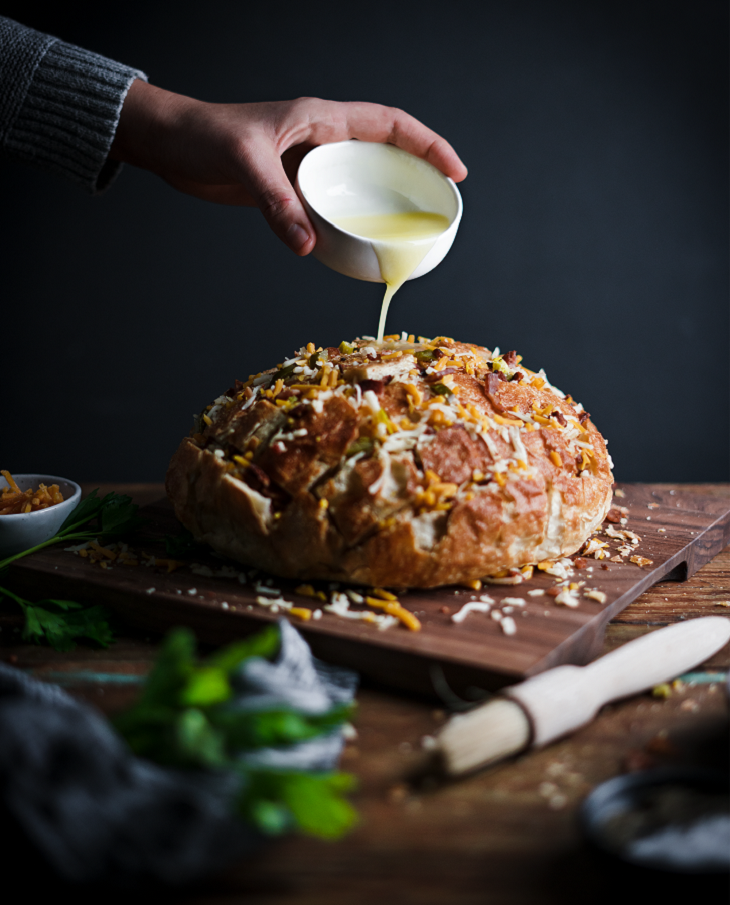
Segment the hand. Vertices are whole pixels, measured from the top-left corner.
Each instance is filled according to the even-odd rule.
[[[316,241],[314,228],[291,185],[302,157],[314,146],[355,138],[366,141],[390,143],[424,159],[459,183],[468,173],[454,150],[443,138],[401,110],[369,103],[324,101],[313,97],[289,101],[243,104],[211,104],[178,95],[136,80],[127,93],[110,156],[156,173],[177,189],[205,200],[234,205],[258,206],[275,234],[300,256],[312,251]]]

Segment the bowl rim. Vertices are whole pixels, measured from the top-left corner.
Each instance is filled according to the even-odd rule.
[[[17,520],[23,520],[51,512],[59,512],[62,507],[68,507],[70,503],[78,504],[82,494],[82,487],[76,482],[66,477],[37,473],[12,473],[14,480],[23,479],[33,479],[33,483],[51,484],[61,482],[73,486],[73,493],[61,502],[45,508],[25,513],[14,513],[0,516],[4,524]],[[0,476],[0,481],[4,482],[4,486],[9,486],[4,476]]]
[[[301,172],[306,160],[324,148],[328,150],[338,146],[377,145],[386,146],[393,152],[406,155],[416,159],[432,170],[434,175],[442,179],[448,186],[456,203],[456,210],[447,227],[434,238],[436,242],[451,230],[459,225],[463,214],[463,200],[460,192],[455,182],[431,163],[396,146],[383,142],[367,142],[356,139],[347,139],[339,142],[329,142],[312,148],[302,159],[297,172],[295,183],[308,204],[317,215],[327,222],[332,228],[345,235],[366,243],[372,244],[373,240],[360,234],[352,232],[335,223],[314,204],[311,198],[305,197],[305,189],[301,181]]]

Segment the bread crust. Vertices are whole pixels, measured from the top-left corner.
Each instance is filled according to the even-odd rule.
[[[545,377],[522,366],[516,353],[496,357],[486,348],[440,338],[418,343],[393,340],[379,345],[365,340],[325,350],[302,349],[291,362],[235,386],[207,408],[205,428],[182,441],[169,466],[166,487],[180,521],[199,540],[238,561],[288,578],[336,580],[374,586],[424,588],[471,582],[548,559],[554,560],[577,551],[603,520],[611,505],[613,476],[605,442],[582,408],[549,384]]]

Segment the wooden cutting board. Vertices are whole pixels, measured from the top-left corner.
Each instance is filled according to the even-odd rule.
[[[606,624],[654,583],[664,580],[685,580],[730,542],[730,501],[651,485],[622,485],[623,496],[614,502],[629,509],[627,528],[642,537],[635,553],[653,561],[648,567],[588,559],[594,571],[576,570],[572,578],[607,594],[605,605],[582,597],[577,609],[556,605],[552,596],[528,596],[528,590],[554,588],[556,579],[536,571],[534,578],[517,586],[486,586],[479,592],[454,587],[401,594],[400,603],[418,615],[423,629],[415,633],[400,625],[381,631],[369,624],[347,620],[325,612],[320,620],[301,621],[289,616],[308,641],[316,655],[328,661],[349,666],[375,681],[410,690],[443,693],[446,687],[460,693],[469,688],[491,690],[563,663],[587,663],[599,652]],[[161,632],[179,624],[191,627],[203,643],[220,644],[247,634],[280,617],[257,605],[254,583],[271,577],[261,573],[251,580],[250,571],[210,554],[202,554],[169,574],[165,567],[114,565],[106,570],[58,546],[29,556],[12,566],[8,584],[30,600],[48,596],[104,604],[138,626]],[[149,524],[129,545],[130,549],[165,558],[164,536],[178,534],[179,525],[167,500],[143,508]],[[509,637],[491,617],[472,612],[461,624],[452,623],[451,614],[484,592],[498,602],[505,597],[522,597],[526,605],[512,612],[518,631]],[[273,578],[273,584],[287,600],[311,609],[322,604],[294,593],[297,582]],[[225,566],[250,573],[247,581],[216,575]],[[603,536],[612,556],[621,542]],[[332,586],[323,582],[314,585],[328,593]]]

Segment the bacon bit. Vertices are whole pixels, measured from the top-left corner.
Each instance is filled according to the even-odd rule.
[[[496,412],[501,413],[505,412],[505,408],[496,397],[499,386],[501,382],[499,377],[494,372],[488,372],[485,377],[484,391],[489,401]]]
[[[605,520],[611,523],[615,524],[620,523],[622,516],[617,508],[611,508],[607,514]]]
[[[638,555],[634,555],[629,558],[630,562],[635,564],[640,567],[648,566],[653,564],[653,560]]]
[[[518,359],[517,352],[513,350],[508,352],[502,356],[505,363],[511,368],[515,367]]]
[[[552,449],[549,454],[550,459],[556,467],[561,468],[563,464],[562,460],[558,452]]]
[[[546,589],[545,594],[551,597],[556,597],[560,594],[562,589],[554,587]]]
[[[573,560],[573,564],[576,569],[582,569],[586,568],[588,564],[586,559],[582,556],[578,556]]]
[[[440,612],[446,615],[450,615],[450,608],[446,606],[442,606],[439,611]],[[730,603],[726,605],[730,606]]]
[[[550,417],[556,419],[563,427],[567,427],[567,421],[565,417],[561,411],[555,408],[551,413]]]
[[[588,411],[584,411],[580,413],[579,412],[578,416],[580,423],[583,424],[590,418],[590,413],[586,412]]]

